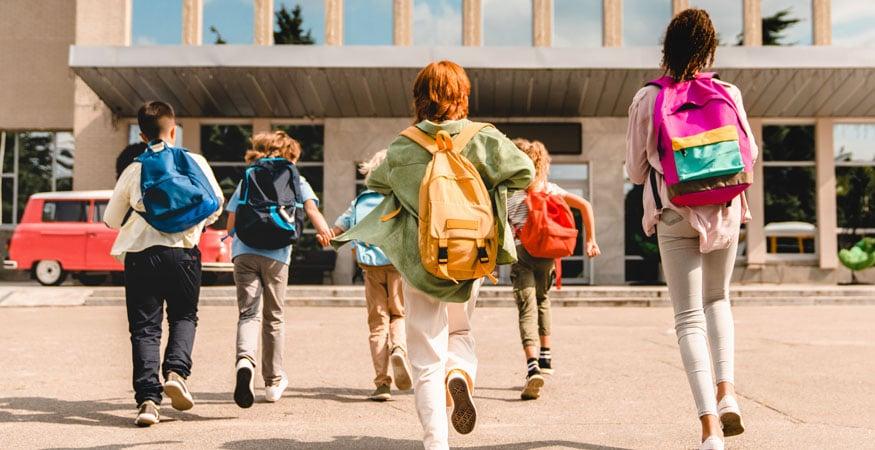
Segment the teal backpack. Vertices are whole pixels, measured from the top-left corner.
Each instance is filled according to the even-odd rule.
[[[354,245],[357,262],[363,266],[385,266],[393,264],[379,247],[355,240]],[[384,197],[383,195],[370,190],[366,190],[357,196],[353,203],[352,222],[353,226],[362,220],[381,203]]]

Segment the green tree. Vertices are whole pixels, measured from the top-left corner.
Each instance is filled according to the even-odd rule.
[[[227,44],[227,43],[222,36],[216,26],[212,25],[211,25],[209,30],[214,34],[215,34],[215,39],[214,44],[218,45],[222,45]]]
[[[802,20],[791,16],[792,12],[792,8],[787,8],[767,17],[762,17],[762,45],[767,46],[777,46],[796,45],[796,42],[783,42],[786,37],[784,33],[787,29],[801,22]],[[738,37],[738,45],[744,45],[742,32]]]
[[[304,31],[303,26],[302,10],[300,4],[297,4],[289,11],[284,2],[278,11],[275,12],[276,20],[276,28],[274,32],[274,44],[307,45],[313,45],[315,42],[311,35],[311,30]]]

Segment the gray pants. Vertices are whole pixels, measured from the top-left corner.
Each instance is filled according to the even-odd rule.
[[[699,251],[699,233],[676,212],[666,209],[662,214],[657,230],[661,257],[675,316],[675,327],[683,363],[698,411],[699,416],[717,414],[715,380],[712,374],[712,360],[717,383],[734,381],[734,326],[729,297],[729,286],[737,252],[738,238],[737,234],[730,248],[704,254]]]
[[[239,313],[237,336],[237,359],[246,358],[255,363],[260,332],[262,343],[262,373],[266,386],[274,385],[284,376],[283,363],[285,330],[283,313],[288,275],[288,265],[263,256],[245,254],[234,257],[234,279],[236,284]]]

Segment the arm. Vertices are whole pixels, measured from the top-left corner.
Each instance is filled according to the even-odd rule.
[[[578,209],[581,213],[585,228],[585,252],[588,257],[592,258],[600,255],[601,253],[595,238],[595,220],[591,203],[579,196],[567,192],[562,196],[571,208]]]
[[[482,166],[478,167],[485,182],[491,190],[503,184],[509,191],[522,190],[528,188],[534,177],[535,172],[533,163],[530,158],[517,148],[515,144],[497,130],[490,127],[483,130],[476,139],[485,139],[484,144],[488,152]]]
[[[744,108],[742,96],[740,90],[736,87],[734,85],[730,92],[735,103],[739,118],[743,127],[749,138],[750,148],[753,162],[756,163],[759,155],[759,150],[756,138],[753,133],[750,126],[745,108]]]
[[[234,229],[235,227],[235,220],[236,214],[232,212],[228,213],[226,229],[228,234],[230,235]]]
[[[368,189],[372,190],[384,195],[391,194],[392,190],[389,180],[390,169],[387,158],[377,167],[372,170],[368,175],[366,181],[366,185]]]
[[[329,245],[332,238],[334,238],[334,234],[328,225],[328,224],[321,212],[319,211],[318,206],[315,200],[310,199],[305,202],[304,207],[306,213],[317,232],[317,240],[323,247]]]
[[[650,131],[652,130],[652,102],[645,101],[647,89],[657,89],[650,87],[639,90],[632,102],[630,107],[626,140],[626,158],[625,167],[630,180],[635,184],[644,184],[650,169],[650,165],[647,156],[647,148]]]
[[[348,230],[352,227],[352,219],[354,211],[355,203],[355,199],[353,201],[347,210],[337,218],[332,228],[332,232],[336,235],[340,235]]]
[[[117,182],[104,214],[104,223],[109,227],[116,230],[121,228],[125,216],[131,207],[130,196],[130,183],[135,182],[135,172],[138,172],[139,164],[130,164],[123,172]]]

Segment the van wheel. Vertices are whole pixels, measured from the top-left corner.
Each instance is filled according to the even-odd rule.
[[[92,274],[80,273],[77,277],[80,283],[86,286],[98,286],[104,283],[107,279],[107,275],[101,274]]]
[[[56,286],[63,283],[67,276],[67,272],[64,271],[59,261],[53,260],[41,260],[36,265],[34,269],[34,275],[39,283],[45,286]]]

